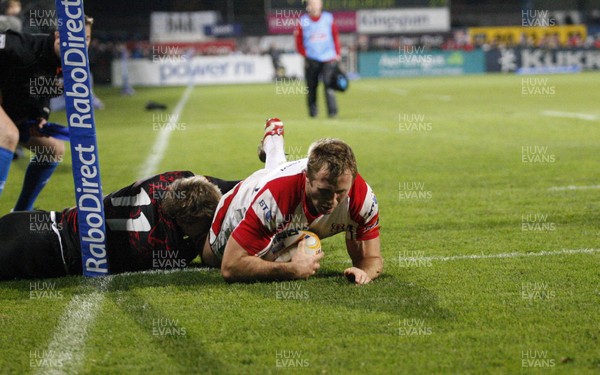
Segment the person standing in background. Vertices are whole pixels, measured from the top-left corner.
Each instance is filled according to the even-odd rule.
[[[324,83],[327,107],[329,118],[337,117],[338,111],[334,90],[328,86],[335,71],[336,65],[341,59],[341,48],[339,38],[339,33],[332,14],[323,10],[322,0],[307,0],[306,13],[300,17],[295,33],[297,51],[305,58],[305,76],[308,89],[308,100],[309,114],[312,118],[318,115],[317,100],[317,89],[320,76]]]

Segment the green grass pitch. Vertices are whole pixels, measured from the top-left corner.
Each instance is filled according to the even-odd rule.
[[[216,269],[115,276],[100,294],[103,299],[88,327],[73,362],[58,360],[68,354],[68,342],[49,347],[60,324],[77,324],[79,317],[63,321],[73,296],[89,296],[97,290],[82,278],[0,283],[0,373],[47,373],[51,364],[68,373],[99,374],[259,374],[278,373],[341,374],[542,373],[546,371],[579,374],[600,372],[600,195],[600,108],[598,104],[599,73],[531,77],[500,75],[436,78],[364,80],[353,82],[348,93],[339,96],[340,117],[330,121],[324,114],[322,94],[320,118],[309,120],[303,98],[294,89],[278,90],[276,85],[195,87],[171,138],[166,155],[155,172],[184,169],[228,179],[239,179],[262,167],[255,154],[265,118],[278,115],[286,124],[286,152],[294,159],[302,157],[311,141],[323,137],[339,137],[353,145],[361,173],[377,193],[380,205],[384,274],[372,284],[357,288],[340,276],[348,261],[341,236],[323,240],[325,256],[319,273],[307,281],[226,285]],[[96,113],[104,193],[110,192],[136,180],[163,124],[183,94],[184,88],[139,89],[134,97],[120,97],[118,89],[98,88],[96,93],[105,101],[106,109]],[[35,205],[43,209],[61,209],[74,203],[70,158],[68,154]],[[7,214],[17,197],[27,161],[14,162],[0,205],[0,213]],[[166,112],[146,112],[143,107],[149,99],[169,104]],[[64,114],[57,113],[53,120],[64,123]],[[522,256],[541,252],[556,252],[539,256]],[[552,189],[576,185],[579,189]]]

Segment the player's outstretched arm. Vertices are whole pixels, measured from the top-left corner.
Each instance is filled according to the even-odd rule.
[[[231,236],[226,246],[221,267],[221,271],[222,275],[226,281],[231,282],[266,281],[278,281],[298,279],[305,279],[315,274],[320,267],[319,261],[323,257],[322,253],[315,255],[310,255],[300,251],[296,252],[291,262],[270,262],[251,255]]]
[[[368,283],[379,276],[383,270],[383,262],[380,251],[380,237],[375,238],[370,240],[362,241],[346,240],[347,250],[352,260],[353,267],[349,268],[344,271],[344,275],[357,284],[364,284]]]

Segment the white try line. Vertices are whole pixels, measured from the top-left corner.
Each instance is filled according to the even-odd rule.
[[[102,307],[105,297],[105,292],[114,276],[109,276],[99,279],[85,280],[99,286],[93,293],[74,295],[65,309],[46,351],[47,355],[53,357],[44,362],[49,366],[39,367],[37,374],[52,374],[79,373],[85,360],[86,343],[89,331]],[[168,125],[160,131],[155,142],[152,152],[147,158],[139,174],[140,178],[146,177],[153,173],[163,159],[167,149],[171,132],[175,128],[182,111],[190,96],[194,86],[190,84],[186,89],[175,109]]]
[[[169,118],[169,123],[161,129],[157,137],[153,146],[152,151],[144,163],[139,175],[138,178],[144,178],[154,174],[166,153],[172,132],[176,129],[181,114],[195,86],[191,84],[186,87],[186,89],[176,107],[173,113]]]
[[[595,115],[580,113],[567,112],[555,111],[544,111],[543,110],[542,115],[549,117],[567,118],[578,119],[588,121],[596,121],[600,118],[599,117]]]
[[[80,372],[85,358],[85,346],[90,329],[103,304],[105,297],[104,293],[110,282],[111,276],[98,279],[87,279],[97,289],[89,294],[74,295],[60,319],[53,336],[45,352],[44,365],[37,369],[37,374],[68,374]]]
[[[583,190],[600,189],[600,185],[581,186],[569,185],[570,186],[556,187],[551,187],[547,189],[550,191],[566,191],[579,190]]]
[[[415,257],[402,257],[400,256],[397,258],[399,262],[431,261],[447,261],[471,259],[492,259],[511,258],[532,257],[536,257],[560,255],[589,254],[593,254],[600,253],[600,249],[595,249],[592,248],[588,249],[565,249],[557,251],[548,251],[525,253],[520,253],[516,252],[510,253],[488,254],[474,254],[468,255],[446,256]]]

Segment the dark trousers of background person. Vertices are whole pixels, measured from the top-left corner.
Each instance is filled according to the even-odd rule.
[[[337,62],[321,62],[306,58],[305,71],[306,82],[308,87],[308,101],[309,113],[311,117],[315,117],[318,113],[317,106],[317,90],[320,77],[324,84],[328,113],[329,117],[336,117],[338,110],[334,90],[328,87],[331,79],[334,73]]]

